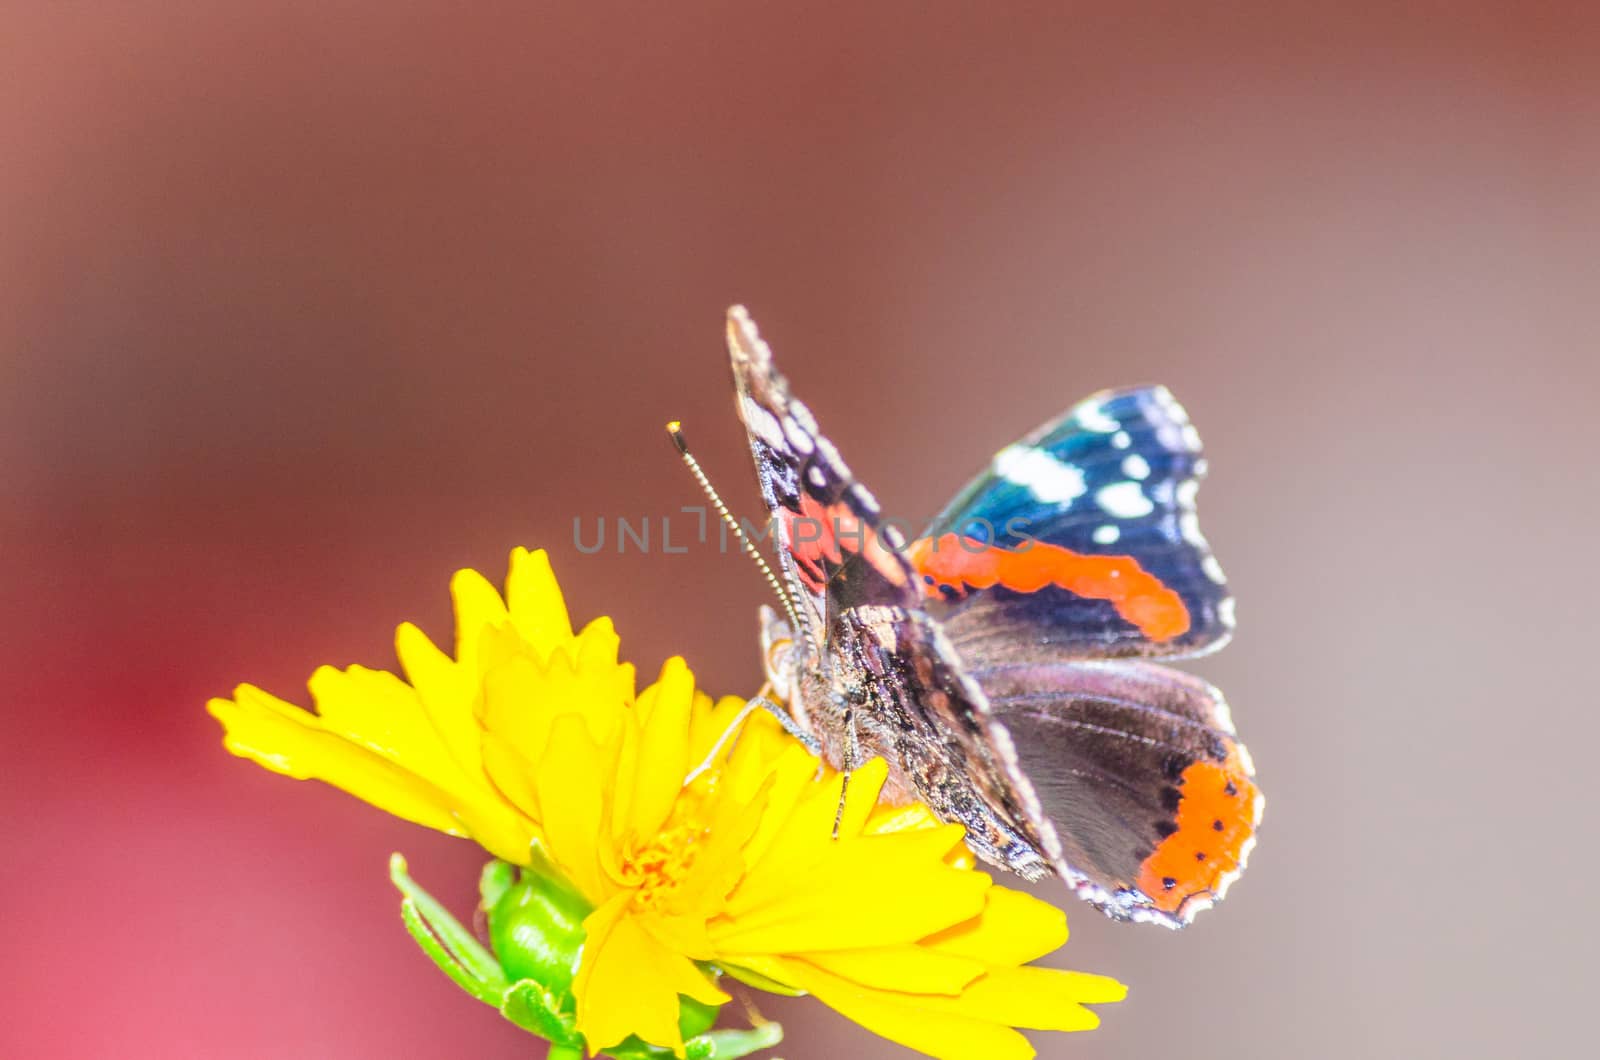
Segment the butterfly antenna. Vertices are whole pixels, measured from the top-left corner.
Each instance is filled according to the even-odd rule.
[[[710,501],[720,518],[739,541],[743,550],[757,565],[784,609],[792,630],[798,632],[803,629],[792,599],[767,561],[733,516],[689,449],[679,420],[667,423],[667,430],[684,463]]]

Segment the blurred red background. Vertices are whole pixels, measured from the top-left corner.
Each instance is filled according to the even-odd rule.
[[[1039,1039],[1049,1057],[1550,1056],[1589,1039],[1595,718],[1592,678],[1600,389],[1594,250],[1600,231],[1600,21],[1586,4],[1280,5],[863,5],[212,4],[168,2],[10,5],[0,19],[0,681],[0,803],[5,819],[0,1054],[35,1057],[531,1056],[539,1047],[440,977],[401,931],[385,858],[403,849],[420,881],[466,912],[481,857],[473,847],[396,822],[320,785],[292,783],[227,756],[203,702],[246,679],[295,699],[318,663],[392,665],[392,627],[408,617],[447,639],[449,572],[470,565],[498,579],[514,544],[549,547],[578,618],[610,612],[643,671],[682,651],[713,690],[754,689],[759,580],[741,560],[717,555],[579,555],[572,518],[670,513],[699,499],[660,431],[681,416],[714,478],[746,514],[757,504],[719,342],[723,307],[748,301],[796,386],[861,475],[895,513],[931,512],[991,452],[1087,391],[1159,379],[1183,397],[1213,455],[1203,515],[1240,598],[1241,636],[1200,670],[1227,689],[1269,795],[1264,838],[1233,897],[1182,936],[1113,924],[1074,904],[1066,964],[1120,976],[1133,991],[1093,1035]],[[789,1057],[901,1055],[808,1003],[781,1003]]]

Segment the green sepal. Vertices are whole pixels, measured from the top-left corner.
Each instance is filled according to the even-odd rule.
[[[692,1039],[710,1030],[714,1025],[720,1013],[721,1005],[708,1004],[686,995],[679,995],[680,1009],[679,1030],[685,1040]],[[717,977],[713,969],[709,973],[714,982]]]
[[[534,980],[510,981],[496,958],[453,915],[409,876],[404,858],[398,854],[391,856],[390,877],[403,895],[402,918],[409,933],[435,964],[470,996],[499,1010],[508,1021],[559,1046],[582,1050],[583,1038],[576,1032],[568,979],[560,996]],[[492,886],[508,878],[494,868],[498,861],[486,869],[480,885],[486,895],[497,889],[502,897],[510,888]]]
[[[414,939],[435,964],[468,993],[486,1003],[496,1004],[509,984],[493,955],[435,899],[411,879],[404,857],[397,853],[390,857],[390,878],[404,896],[401,909],[403,922]]]
[[[686,1060],[735,1060],[760,1050],[775,1047],[783,1041],[783,1031],[780,1023],[767,1022],[747,1030],[732,1029],[708,1032],[686,1043]]]
[[[575,1016],[563,1011],[559,998],[532,980],[522,980],[508,987],[504,992],[497,1006],[505,1018],[519,1027],[559,1045],[581,1048],[584,1040],[575,1030]]]
[[[486,910],[493,908],[510,888],[516,884],[517,870],[512,864],[498,859],[487,862],[480,874],[479,888],[482,908]]]

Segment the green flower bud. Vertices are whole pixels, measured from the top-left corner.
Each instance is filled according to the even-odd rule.
[[[561,882],[528,869],[518,870],[505,863],[496,861],[486,867],[479,885],[488,922],[491,947],[507,978],[514,982],[528,978],[557,996],[568,996],[578,965],[585,936],[583,922],[592,910],[583,897]]]

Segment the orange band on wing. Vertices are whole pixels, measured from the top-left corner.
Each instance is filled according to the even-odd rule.
[[[1182,598],[1131,557],[1090,555],[1035,541],[1019,551],[992,546],[979,546],[971,539],[953,533],[914,541],[908,553],[914,567],[933,582],[926,587],[930,595],[938,596],[938,585],[983,589],[997,585],[1028,594],[1051,584],[1084,598],[1111,602],[1119,615],[1155,642],[1170,640],[1188,631],[1192,621]]]
[[[859,519],[843,501],[826,506],[808,495],[801,495],[799,512],[783,512],[790,554],[796,559],[799,576],[815,592],[824,592],[826,582],[825,563],[837,566],[843,564],[846,554],[859,554],[881,576],[894,585],[904,585],[907,580],[903,564],[884,547],[875,528]]]
[[[1137,885],[1163,912],[1180,913],[1191,900],[1206,904],[1219,898],[1244,865],[1259,821],[1261,795],[1236,747],[1226,762],[1197,761],[1185,769],[1177,783],[1182,796],[1176,812],[1176,827],[1142,863]]]

